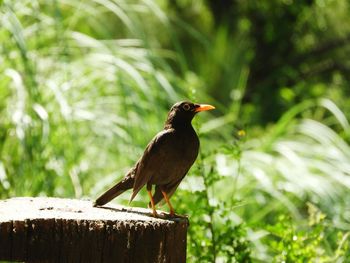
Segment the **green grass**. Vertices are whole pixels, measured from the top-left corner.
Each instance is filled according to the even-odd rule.
[[[186,23],[168,15],[154,1],[79,1],[73,0],[48,3],[41,1],[3,1],[1,5],[0,50],[0,171],[0,198],[18,196],[55,196],[93,199],[122,176],[139,157],[145,146],[155,133],[161,129],[168,109],[176,100],[187,99],[216,104],[216,113],[197,116],[194,123],[201,137],[201,152],[197,161],[173,198],[175,206],[180,213],[189,214],[191,222],[188,238],[188,262],[346,262],[349,258],[349,204],[350,172],[349,123],[346,116],[336,103],[328,99],[309,100],[296,104],[287,111],[278,122],[267,127],[250,126],[251,105],[243,105],[242,96],[245,91],[249,70],[245,57],[245,42],[226,34],[224,29],[210,39],[193,28],[187,28],[187,34],[198,41],[198,48],[206,50],[211,62],[198,58],[197,73],[193,72],[178,38],[176,27],[184,28]],[[216,91],[207,89],[219,81],[223,88],[235,90],[228,99],[232,106],[226,107],[216,101]],[[133,205],[146,206],[147,196],[142,192]],[[126,194],[114,201],[127,204],[130,195]],[[232,48],[224,45],[228,39],[236,44]],[[222,63],[228,53],[232,64]]]
[[[193,223],[190,229],[189,245],[191,261],[211,262],[236,258],[240,263],[243,256],[260,262],[303,262],[307,261],[324,262],[346,262],[350,256],[348,251],[350,227],[346,212],[350,201],[347,195],[349,188],[349,144],[333,130],[344,129],[342,133],[347,134],[348,125],[345,117],[331,101],[323,99],[318,102],[307,102],[290,109],[277,124],[258,137],[250,137],[250,129],[234,134],[231,140],[208,153],[203,148],[211,142],[202,139],[202,158],[197,163],[191,174],[180,187],[186,194],[180,193],[173,198],[181,205],[182,213],[188,213]],[[295,118],[301,114],[305,115],[304,118]],[[322,110],[322,122],[318,119]]]

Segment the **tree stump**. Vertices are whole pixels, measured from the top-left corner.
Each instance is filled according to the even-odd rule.
[[[149,210],[141,208],[128,208],[120,206],[112,206],[96,208],[92,206],[92,202],[71,199],[49,198],[26,198],[22,197],[0,201],[0,260],[35,262],[148,262],[172,262],[177,263],[186,261],[186,237],[188,222],[186,218],[176,218],[166,219],[166,214],[160,214],[164,218],[152,218]]]

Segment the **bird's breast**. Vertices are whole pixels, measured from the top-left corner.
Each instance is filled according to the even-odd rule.
[[[183,168],[189,169],[189,168],[193,163],[197,157],[199,148],[199,140],[195,132],[194,131],[192,132],[187,132],[185,133],[179,132],[176,136],[173,147],[174,149],[173,153],[175,154],[174,159],[176,160],[175,165],[185,167]]]
[[[196,134],[194,133],[190,134],[188,134],[182,138],[181,143],[179,146],[181,149],[181,153],[184,159],[185,158],[193,159],[197,158],[199,146],[199,140]]]
[[[168,143],[167,151],[163,152],[163,156],[159,159],[157,172],[152,175],[150,182],[154,184],[164,185],[171,184],[181,179],[185,175],[192,165],[196,159],[198,154],[199,146],[199,140],[196,134],[193,129],[193,131],[184,132],[180,131],[181,132],[175,131],[173,134],[172,138]]]
[[[186,132],[179,132],[175,134],[176,138],[174,141],[174,148],[177,150],[175,151],[179,158],[179,159],[183,159],[184,161],[188,160],[189,161],[196,158],[198,154],[199,145],[199,141],[198,137],[194,131],[190,131]]]

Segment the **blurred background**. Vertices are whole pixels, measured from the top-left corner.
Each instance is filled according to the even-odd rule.
[[[1,0],[0,16],[0,199],[21,196],[48,196],[93,199],[120,179],[141,155],[148,142],[163,126],[167,112],[174,102],[185,99],[215,105],[217,110],[197,116],[193,123],[201,139],[201,151],[196,163],[172,199],[178,213],[189,215],[191,224],[188,235],[188,262],[350,262],[350,194],[350,97],[350,2],[346,0],[274,0],[270,1],[208,0],[129,0],[56,0],[50,1],[28,0]],[[145,207],[148,202],[147,195],[142,191],[131,205]],[[130,196],[128,191],[113,202],[127,205]]]

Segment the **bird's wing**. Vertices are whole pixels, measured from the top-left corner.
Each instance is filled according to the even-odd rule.
[[[143,155],[139,160],[136,165],[135,182],[134,180],[133,192],[130,201],[131,202],[143,186],[151,179],[152,175],[158,168],[159,164],[163,158],[161,157],[168,154],[166,150],[170,148],[166,145],[173,143],[174,129],[168,129],[160,132],[153,138],[146,148]]]

